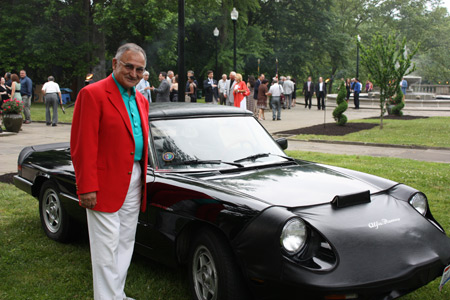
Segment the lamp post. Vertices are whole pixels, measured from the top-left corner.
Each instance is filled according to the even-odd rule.
[[[358,34],[357,39],[358,40],[357,47],[357,53],[356,70],[356,77],[358,80],[359,76],[359,58],[360,60],[359,51],[359,44],[361,40],[361,38]]]
[[[236,62],[236,22],[238,18],[239,14],[235,7],[234,7],[231,13],[231,18],[233,22],[234,32],[234,56],[233,63],[234,71],[237,71]]]
[[[215,38],[215,57],[215,72],[217,75],[215,76],[218,76],[219,72],[218,71],[218,49],[217,44],[218,46],[218,41],[219,33],[220,33],[218,28],[216,27],[213,32],[213,34]]]
[[[179,80],[178,82],[180,87],[181,87],[179,91],[179,95],[184,95],[185,85],[186,87],[185,58],[185,53],[184,55],[185,47],[184,41],[185,39],[185,0],[178,0],[178,68]],[[185,102],[185,96],[179,96],[178,99],[179,102]]]

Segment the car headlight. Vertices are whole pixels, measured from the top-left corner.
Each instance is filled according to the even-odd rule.
[[[427,212],[427,199],[424,194],[420,193],[417,193],[410,199],[409,203],[421,214],[425,216]]]
[[[297,253],[303,248],[306,243],[307,237],[307,230],[306,225],[302,219],[298,218],[292,218],[287,221],[283,228],[280,239],[281,244],[286,252],[292,255]]]

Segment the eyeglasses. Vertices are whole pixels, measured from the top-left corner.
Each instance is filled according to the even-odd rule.
[[[145,68],[143,67],[136,67],[132,64],[128,63],[125,63],[120,60],[118,61],[122,64],[123,64],[126,70],[132,72],[134,70],[135,70],[137,74],[143,74],[145,70]]]

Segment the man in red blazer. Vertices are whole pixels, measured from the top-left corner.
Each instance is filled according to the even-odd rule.
[[[127,299],[124,290],[126,276],[133,252],[139,208],[144,212],[146,205],[146,174],[148,158],[148,101],[135,89],[135,85],[142,79],[146,64],[146,55],[143,49],[135,44],[125,44],[120,47],[112,61],[113,73],[105,79],[85,87],[80,92],[76,100],[71,131],[71,153],[75,172],[80,205],[86,208],[89,232],[95,300],[102,299]]]

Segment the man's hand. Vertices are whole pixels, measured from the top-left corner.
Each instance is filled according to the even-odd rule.
[[[96,192],[89,192],[91,193],[81,194],[80,197],[80,202],[81,206],[87,208],[92,209],[96,204],[97,203],[96,198]]]

